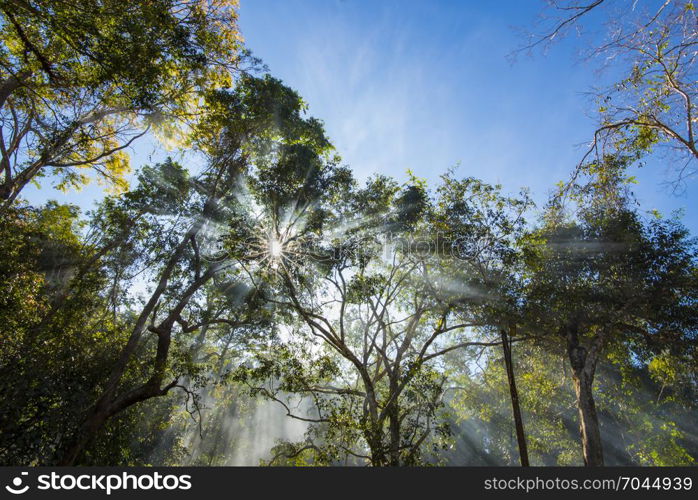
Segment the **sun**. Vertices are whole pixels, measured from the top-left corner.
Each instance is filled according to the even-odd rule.
[[[249,251],[247,258],[253,260],[261,267],[265,267],[274,271],[288,270],[290,266],[296,265],[304,253],[303,246],[300,242],[300,237],[298,225],[301,221],[299,216],[292,221],[281,222],[267,219],[261,213],[258,218],[258,223],[253,227],[251,236],[247,243]]]
[[[282,258],[284,252],[283,243],[278,239],[274,237],[270,237],[268,243],[268,251],[269,257],[273,260],[278,260]]]

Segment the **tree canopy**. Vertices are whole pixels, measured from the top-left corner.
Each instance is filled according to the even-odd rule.
[[[130,170],[128,147],[150,130],[166,138],[176,139],[178,130],[199,120],[199,103],[208,91],[231,85],[242,56],[240,35],[237,28],[236,2],[231,0],[151,1],[89,1],[85,2],[26,0],[4,0],[0,4],[0,30],[3,39],[0,49],[0,98],[2,183],[0,193],[5,208],[27,184],[41,177],[54,176],[56,185],[67,188],[79,186],[95,176],[119,189],[125,189],[125,176]]]
[[[322,121],[311,116],[300,94],[261,69],[243,46],[237,26],[237,4],[229,0],[83,1],[1,0],[0,5],[0,160],[2,167],[0,222],[0,464],[14,465],[220,465],[256,462],[262,465],[692,465],[698,456],[695,421],[698,410],[698,244],[677,216],[644,210],[632,194],[631,166],[661,142],[692,156],[694,10],[691,2],[666,2],[645,25],[619,27],[602,51],[629,54],[633,73],[606,95],[592,152],[572,168],[572,180],[553,188],[546,204],[537,208],[528,189],[515,193],[452,169],[430,182],[408,171],[402,180],[380,173],[360,180],[335,150]],[[32,205],[22,197],[24,186],[47,178],[67,190],[98,177],[112,187],[91,211],[53,201]],[[197,157],[197,166],[181,155],[138,166],[130,183],[127,147],[150,132]],[[602,4],[604,0],[585,5],[554,3],[568,15],[530,47],[546,42]]]

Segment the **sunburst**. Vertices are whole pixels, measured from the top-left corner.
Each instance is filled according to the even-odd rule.
[[[277,238],[272,236],[269,239],[267,243],[267,249],[269,256],[270,260],[279,260],[283,257],[284,251],[283,243]]]
[[[257,258],[260,266],[266,266],[274,271],[291,266],[294,257],[300,256],[299,247],[295,231],[291,230],[281,231],[277,230],[261,229],[250,244],[254,257]]]

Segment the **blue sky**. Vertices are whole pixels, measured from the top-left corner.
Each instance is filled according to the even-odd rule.
[[[542,203],[555,182],[566,178],[579,160],[595,126],[588,97],[583,95],[607,75],[599,75],[591,65],[581,63],[578,54],[585,41],[573,36],[555,44],[546,53],[522,56],[513,64],[506,57],[523,42],[515,27],[532,27],[544,2],[532,0],[469,1],[349,0],[241,0],[241,26],[249,47],[267,63],[272,73],[300,92],[309,103],[311,113],[324,120],[329,134],[343,158],[361,178],[377,171],[401,177],[409,167],[419,176],[434,180],[449,167],[459,164],[458,173],[501,183],[511,192],[528,185],[537,200]],[[667,178],[661,165],[640,169],[636,193],[645,209],[657,208],[664,212],[683,207],[687,224],[698,234],[698,214],[690,201],[698,196],[698,181],[694,180],[682,196],[671,195],[661,184]]]
[[[404,179],[407,168],[432,181],[447,169],[458,164],[457,174],[503,184],[506,190],[514,192],[526,185],[540,204],[557,181],[565,179],[581,157],[595,127],[588,98],[582,94],[605,77],[575,56],[584,42],[574,36],[558,42],[547,53],[521,57],[513,64],[505,57],[522,42],[514,27],[532,26],[543,2],[532,0],[500,0],[496,2],[467,0],[241,0],[240,25],[248,47],[268,65],[271,73],[299,92],[310,106],[310,113],[322,120],[339,153],[360,179],[378,171]],[[660,164],[639,170],[636,193],[645,210],[656,208],[665,213],[681,208],[685,211],[684,222],[698,235],[698,213],[695,208],[698,180],[693,180],[681,196],[672,194],[660,184],[668,178]],[[101,193],[94,185],[77,194],[63,196],[48,188],[29,193],[33,202],[53,198],[89,206]],[[135,167],[162,155],[153,144],[143,143],[134,150],[133,161]]]

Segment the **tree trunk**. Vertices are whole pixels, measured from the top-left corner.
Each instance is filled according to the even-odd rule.
[[[516,431],[521,466],[525,467],[529,466],[529,461],[524,427],[514,373],[511,350],[511,345],[506,330],[502,329],[501,331],[502,345],[510,392],[513,413]]]
[[[578,324],[572,323],[567,326],[566,332],[568,355],[571,367],[579,418],[579,425],[582,444],[583,459],[586,466],[604,466],[600,428],[593,395],[593,381],[597,362],[605,338],[605,334],[596,335],[593,339],[589,351],[579,343]]]
[[[603,454],[598,417],[596,412],[592,389],[593,377],[589,377],[587,373],[583,370],[579,371],[573,370],[573,381],[576,395],[579,418],[579,422],[584,462],[586,466],[604,466]]]

